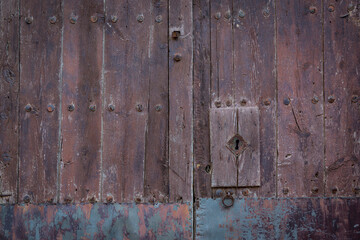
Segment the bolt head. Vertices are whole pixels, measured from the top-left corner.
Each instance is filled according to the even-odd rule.
[[[94,15],[90,17],[90,19],[92,23],[96,23],[98,21],[98,17],[95,15]]]
[[[27,194],[23,199],[24,203],[30,203],[30,199],[31,200],[29,196]]]
[[[271,100],[272,99],[268,98],[264,100],[264,105],[269,106],[271,104]]]
[[[217,20],[221,18],[221,13],[219,12],[217,12],[214,17],[216,18],[214,19],[218,19]]]
[[[329,13],[330,12],[334,12],[335,8],[333,5],[329,5],[328,8]]]
[[[89,108],[90,111],[95,112],[96,110],[96,105],[90,105]]]
[[[111,112],[113,112],[115,110],[115,106],[111,104],[108,106],[108,110]]]
[[[57,20],[56,16],[53,16],[49,18],[49,22],[52,24],[55,24]]]
[[[218,101],[214,101],[216,102],[214,103],[217,108],[220,108],[221,106],[221,101],[217,100]]]
[[[70,104],[69,106],[68,104],[68,111],[72,112],[72,110],[73,112],[75,108],[74,104]]]
[[[311,14],[315,14],[317,9],[316,8],[315,6],[311,6],[309,7],[309,11]]]
[[[241,8],[238,13],[238,15],[240,18],[244,18],[246,14],[245,13]]]
[[[175,54],[174,59],[177,63],[178,62],[181,61],[182,57],[180,54]]]
[[[144,16],[145,15],[141,14],[137,16],[137,21],[141,23],[144,21]]]
[[[138,104],[136,105],[136,109],[138,112],[142,112],[143,110],[143,105],[142,104]]]
[[[225,18],[228,19],[232,18],[231,17],[231,12],[229,11],[228,10],[225,14]]]
[[[159,112],[162,110],[162,106],[160,105],[156,105],[155,109],[158,113]]]
[[[155,19],[155,20],[157,23],[161,23],[162,21],[162,16],[161,15],[157,15]]]
[[[289,105],[290,103],[290,99],[287,97],[283,99],[283,103],[286,105]]]
[[[47,107],[47,111],[49,112],[53,112],[55,110],[55,106],[51,104],[50,103]]]
[[[335,97],[331,95],[331,96],[328,97],[328,101],[329,103],[333,103],[335,101]]]
[[[70,18],[70,22],[71,24],[75,24],[77,21],[78,17],[76,16],[71,16]]]
[[[31,24],[33,21],[33,17],[25,17],[25,21],[27,24]]]
[[[314,96],[311,101],[314,105],[315,104],[318,102],[319,102],[319,98],[316,96]]]
[[[32,110],[32,108],[30,104],[27,104],[25,107],[25,111],[27,112],[31,112]]]
[[[118,17],[114,15],[111,15],[111,22],[116,23],[118,21]]]

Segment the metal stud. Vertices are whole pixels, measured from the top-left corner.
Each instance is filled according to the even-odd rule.
[[[31,112],[32,110],[32,108],[30,104],[27,104],[25,107],[25,111],[27,112]]]
[[[27,24],[31,24],[33,21],[33,17],[25,17],[25,21]]]
[[[335,8],[333,5],[329,5],[328,10],[330,12],[334,12]]]
[[[155,19],[155,20],[157,23],[161,23],[162,21],[162,16],[161,15],[157,15]]]
[[[315,6],[311,6],[310,5],[309,10],[311,14],[315,14],[317,9],[316,8]]]
[[[175,54],[174,59],[177,63],[178,62],[181,61],[182,57],[180,54]]]
[[[264,105],[269,106],[271,104],[271,100],[272,99],[268,98],[264,100]]]
[[[111,15],[111,20],[114,24],[115,23],[118,21],[118,17],[114,15]]]
[[[111,112],[113,112],[115,110],[115,106],[111,104],[108,106],[108,110]]]
[[[159,104],[160,105],[156,105],[155,109],[158,113],[159,112],[162,110],[162,106]]]
[[[329,103],[333,103],[335,101],[335,97],[331,95],[331,96],[328,97],[328,101]]]
[[[290,100],[287,96],[286,98],[284,98],[283,102],[285,105],[289,105],[290,104]]]
[[[215,19],[217,19],[217,20],[221,18],[221,13],[219,12],[218,11],[215,15]]]
[[[244,18],[246,14],[245,13],[241,8],[238,13],[238,15],[240,18]]]
[[[49,112],[53,112],[55,110],[55,106],[51,104],[50,103],[47,107],[47,111]]]
[[[98,17],[95,15],[94,15],[90,17],[90,19],[92,23],[96,23],[98,21]]]
[[[31,200],[29,196],[27,194],[23,199],[24,203],[30,203],[30,199]]]
[[[57,20],[56,16],[53,16],[49,18],[49,22],[52,24],[55,24]]]
[[[225,13],[225,17],[226,19],[230,19],[231,18],[231,14],[230,10]]]
[[[221,101],[217,100],[218,101],[214,101],[216,102],[214,103],[217,108],[220,108],[221,106]]]
[[[75,24],[77,21],[78,17],[76,16],[71,16],[70,18],[70,22],[71,24]]]
[[[311,101],[314,105],[315,104],[318,102],[319,102],[319,98],[316,96],[314,96]]]
[[[137,16],[137,21],[141,23],[144,21],[144,16],[145,15],[141,14]]]
[[[143,105],[142,104],[138,104],[136,105],[136,109],[138,112],[142,112],[143,110]]]
[[[69,109],[67,110],[71,112],[74,111],[75,107],[74,104],[70,104],[70,106],[69,104],[67,108]]]
[[[90,111],[95,112],[96,110],[96,105],[90,105],[89,108]]]

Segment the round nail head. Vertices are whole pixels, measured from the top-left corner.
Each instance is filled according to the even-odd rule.
[[[144,21],[144,15],[140,14],[142,15],[138,15],[137,17],[137,21],[141,23]]]
[[[49,112],[53,112],[55,108],[55,106],[51,104],[50,103],[47,107],[47,111]]]
[[[52,24],[55,24],[57,20],[56,16],[53,16],[49,18],[49,22]]]

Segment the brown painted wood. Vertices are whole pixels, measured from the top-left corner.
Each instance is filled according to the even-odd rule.
[[[20,136],[19,143],[20,147],[19,154],[19,202],[25,202],[30,201],[34,203],[40,203],[47,202],[51,203],[56,201],[57,187],[57,166],[59,145],[59,107],[60,92],[59,92],[61,56],[61,27],[62,25],[61,0],[53,0],[51,1],[21,1],[20,4],[22,17],[20,23],[20,30],[21,34],[20,43],[20,66],[21,71],[20,78]],[[50,23],[49,18],[54,16],[58,19],[54,24]],[[26,110],[27,107],[31,109]]]
[[[19,18],[18,14],[19,8],[18,1],[14,0],[2,1],[0,3],[0,85],[0,169],[0,204],[5,203],[9,203],[14,204],[17,200],[17,187],[18,147],[18,103],[19,81]]]
[[[169,194],[168,143],[168,53],[168,6],[167,1],[163,0],[151,1],[149,13],[148,42],[149,80],[149,98],[148,123],[146,139],[146,155],[144,179],[145,189],[145,196],[150,202],[157,201],[165,201]]]
[[[237,169],[237,187],[251,187],[260,186],[261,175],[260,170],[260,153],[259,114],[259,109],[256,107],[241,107],[237,109],[237,131],[241,137],[242,136],[245,141],[247,145],[244,151],[240,154],[238,158]]]
[[[192,89],[193,83],[193,47],[192,32],[193,34],[192,23],[192,0],[181,1],[175,0],[169,0],[169,34],[171,35],[173,31],[179,31],[180,35],[178,39],[170,39],[169,42],[169,187],[170,201],[188,201],[192,200],[192,195],[193,149],[193,138],[192,134],[193,130],[193,105],[192,101],[193,97]]]
[[[278,195],[282,197],[320,196],[323,194],[324,184],[323,180],[324,166],[323,103],[322,105],[323,93],[322,54],[322,19],[321,1],[277,1],[277,51],[278,91],[278,177]]]
[[[239,195],[245,197],[252,197],[256,196],[267,197],[273,197],[276,193],[276,154],[276,119],[275,114],[276,110],[275,47],[275,12],[274,1],[233,1],[233,33],[234,45],[233,49],[234,67],[234,101],[236,106],[258,106],[260,115],[260,125],[261,183],[261,187],[257,188],[240,190]]]
[[[103,196],[104,200],[111,198],[118,202],[125,202],[142,201],[144,190],[144,168],[146,144],[145,140],[147,131],[148,111],[156,111],[148,108],[149,94],[149,85],[150,77],[149,72],[150,56],[156,47],[148,47],[151,41],[151,26],[156,23],[149,11],[153,6],[150,2],[134,1],[106,1],[107,16],[105,34],[105,106],[114,105],[115,110],[111,112],[107,110],[104,114],[103,173]],[[118,20],[114,24],[111,20],[111,16],[117,16]]]
[[[360,80],[359,66],[360,60],[360,1],[344,1],[340,2],[327,0],[324,4],[324,45],[325,75],[325,134],[326,152],[325,156],[326,162],[326,187],[325,194],[328,196],[359,196],[360,192],[360,114]]]
[[[211,1],[211,14],[210,18],[211,24],[211,67],[211,98],[212,100],[211,107],[225,107],[233,104],[233,36],[232,19],[233,5],[231,0],[224,1]]]
[[[230,139],[237,133],[237,109],[233,108],[221,109],[214,108],[210,110],[210,130],[211,134],[210,141],[211,146],[210,148],[211,152],[212,170],[212,187],[237,187],[237,160],[235,155],[227,148],[227,144]]]
[[[210,25],[210,0],[197,0],[193,2],[193,12],[194,16],[193,21],[194,33],[194,61],[193,66],[194,78],[193,90],[194,112],[194,127],[193,131],[194,137],[194,193],[196,197],[211,197],[211,172],[208,170],[211,165],[210,154],[210,131],[209,124],[210,96]]]
[[[60,188],[60,202],[76,202],[95,201],[99,200],[100,190],[99,186],[100,181],[101,129],[101,114],[102,104],[101,95],[102,87],[101,80],[102,76],[103,17],[103,0],[84,0],[78,1],[64,0],[63,63],[62,106],[63,111],[62,120],[62,154]],[[91,20],[91,16],[97,16],[98,20],[95,24]],[[68,106],[73,104],[75,108],[70,112]],[[95,106],[95,112],[90,110],[90,106]]]

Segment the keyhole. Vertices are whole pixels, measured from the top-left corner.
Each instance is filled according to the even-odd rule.
[[[235,150],[238,150],[239,149],[239,145],[240,141],[241,140],[237,139],[236,140]]]

